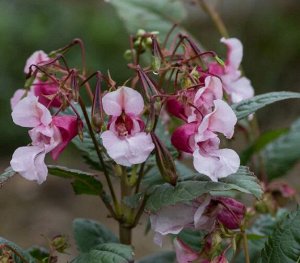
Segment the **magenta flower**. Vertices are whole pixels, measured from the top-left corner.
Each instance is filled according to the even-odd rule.
[[[151,136],[144,131],[144,123],[140,117],[141,114],[144,108],[144,102],[142,96],[136,90],[124,86],[119,88],[115,91],[107,93],[102,99],[104,112],[111,117],[109,123],[108,130],[102,133],[101,136],[103,144],[106,149],[109,156],[118,164],[126,166],[130,166],[134,164],[143,163],[148,157],[154,148]]]
[[[221,41],[223,43],[227,46],[228,49],[226,62],[224,67],[215,62],[214,62],[209,65],[209,72],[213,74],[217,75],[222,79],[223,87],[225,91],[229,96],[232,103],[237,103],[243,100],[250,98],[254,96],[254,90],[251,84],[249,79],[245,77],[241,77],[241,73],[239,69],[243,55],[243,47],[241,43],[238,39],[234,38],[227,38],[229,39],[222,38]]]
[[[73,116],[60,116],[52,117],[50,111],[45,106],[38,102],[38,98],[34,96],[30,95],[20,101],[13,109],[12,116],[14,123],[23,127],[33,128],[28,132],[32,141],[30,146],[21,147],[16,150],[12,156],[11,165],[12,169],[28,180],[35,180],[40,184],[45,181],[48,173],[47,167],[44,162],[45,155],[50,152],[55,160],[69,142],[77,133],[77,118]]]

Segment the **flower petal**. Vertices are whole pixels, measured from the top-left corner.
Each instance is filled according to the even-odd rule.
[[[53,125],[58,128],[59,131],[61,135],[62,140],[60,144],[54,148],[51,152],[51,155],[54,160],[57,160],[58,157],[68,144],[78,133],[78,120],[76,116],[54,116],[52,122]]]
[[[49,60],[49,58],[47,54],[44,51],[40,50],[38,51],[36,51],[27,59],[26,64],[24,68],[24,73],[28,74],[31,65],[36,65],[42,62]]]
[[[52,117],[48,109],[43,105],[38,102],[38,98],[34,96],[27,96],[18,103],[17,104],[14,108],[12,114],[12,116],[14,123],[20,126],[25,127],[35,127],[41,124],[46,125],[50,124],[52,120]]]
[[[207,217],[208,216],[203,215],[205,211],[205,210],[209,204],[211,200],[211,198],[208,194],[203,201],[197,209],[194,215],[194,225],[196,229],[204,229],[206,228],[205,225],[206,224],[208,220],[213,220]]]
[[[42,104],[47,107],[60,107],[62,103],[61,102],[59,98],[59,97],[56,96],[54,99],[50,98],[51,96],[55,96],[58,91],[59,87],[58,84],[54,83],[49,83],[38,80],[32,85],[32,90],[34,91],[34,95],[38,97],[38,101]],[[49,105],[50,101],[52,103]]]
[[[28,146],[26,147],[21,147],[16,150],[13,155],[10,163],[13,170],[18,173],[23,177],[29,180],[37,181],[38,185],[45,181],[48,173],[47,167],[44,162],[45,154],[44,148],[39,146]]]
[[[126,166],[130,166],[134,164],[143,163],[148,157],[154,148],[154,143],[153,145],[152,139],[150,135],[145,133],[146,132],[137,133],[133,136],[124,137],[122,138],[118,136],[112,131],[109,130],[102,133],[101,137],[103,142],[103,144],[106,149],[109,156],[118,164]]]
[[[227,66],[233,69],[238,70],[239,67],[241,63],[243,55],[243,48],[242,44],[239,39],[235,38],[227,38],[229,39],[222,38],[221,41],[223,43],[227,46],[228,50],[227,53],[227,57],[226,66]]]
[[[186,112],[185,107],[182,103],[177,100],[179,99],[171,98],[167,100],[166,105],[166,109],[168,112],[176,117],[181,119],[185,121],[187,120]]]
[[[173,133],[171,139],[172,144],[179,150],[184,152],[191,153],[193,152],[193,139],[192,137],[197,131],[198,124],[194,122],[195,123],[188,123],[181,126],[176,129]]]
[[[17,89],[10,100],[11,107],[12,111],[13,109],[16,105],[26,93],[26,90],[24,89],[18,89],[18,91]]]
[[[245,77],[241,77],[235,81],[231,82],[228,88],[232,103],[237,103],[249,98],[252,98],[254,95],[254,90],[249,79]]]
[[[124,113],[138,115],[143,111],[144,106],[144,102],[142,97],[140,93],[133,89],[124,86],[119,88],[115,91],[107,93],[102,99],[103,104],[103,108],[106,114],[109,115],[116,116],[120,116],[123,110],[126,112]]]

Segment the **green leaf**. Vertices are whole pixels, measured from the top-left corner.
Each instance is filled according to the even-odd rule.
[[[142,260],[137,261],[137,263],[175,263],[176,256],[175,252],[171,251],[162,251],[164,252],[159,252],[148,256],[141,259]]]
[[[17,173],[11,169],[13,168],[9,167],[5,169],[4,174],[3,172],[0,176],[0,189],[4,184],[7,180],[8,180]]]
[[[221,178],[219,182],[215,182],[211,181],[208,177],[202,175],[198,175],[194,177],[194,179],[178,182],[175,187],[168,184],[164,184],[155,186],[151,192],[146,204],[146,209],[154,212],[158,210],[164,206],[173,205],[179,202],[187,202],[193,200],[198,197],[204,194],[209,193],[213,195],[217,194],[220,192],[233,192],[238,191],[243,193],[252,194],[256,197],[260,198],[263,192],[259,183],[259,182],[252,172],[246,167],[241,166],[237,172],[225,178]]]
[[[0,238],[0,255],[2,255],[1,250],[2,252],[2,250],[4,246],[6,250],[11,251],[11,252],[13,256],[14,260],[13,262],[18,263],[23,263],[25,259],[28,263],[36,263],[35,259],[27,252],[14,243],[5,239],[1,237]]]
[[[71,262],[73,263],[128,263],[133,262],[133,252],[131,246],[115,243],[105,243],[95,247],[92,249],[87,253],[82,254],[78,257]]]
[[[127,207],[133,208],[137,208],[140,204],[143,199],[143,195],[145,194],[141,193],[137,193],[135,194],[134,194],[130,196],[125,196],[122,201]]]
[[[242,152],[240,156],[241,162],[244,166],[249,161],[252,155],[260,151],[270,143],[282,135],[288,132],[288,129],[284,128],[283,129],[279,129],[266,132],[262,134],[259,138],[255,140],[255,142],[250,145],[247,149]]]
[[[40,261],[42,261],[48,258],[49,256],[49,252],[46,248],[37,246],[33,246],[26,250],[26,252],[30,254],[33,258],[38,259]]]
[[[89,173],[60,166],[48,165],[48,170],[50,174],[60,177],[70,179],[72,180],[72,184],[75,194],[101,195],[102,193],[102,189],[103,187],[101,182],[93,175]]]
[[[240,120],[257,111],[257,110],[275,102],[284,100],[289,99],[293,99],[300,98],[300,93],[283,91],[281,92],[273,92],[255,96],[255,97],[248,99],[236,104],[234,104],[231,106],[234,111],[239,121]]]
[[[203,245],[204,238],[206,234],[205,233],[198,230],[188,229],[184,229],[186,230],[183,230],[176,236],[181,240],[187,245],[195,251],[200,251],[202,248],[204,244]]]
[[[136,0],[128,0],[124,1],[120,0],[111,0],[110,2],[115,8],[117,12],[120,17],[124,22],[127,29],[130,33],[136,33],[138,29],[143,29],[147,31],[158,31],[162,36],[166,36],[167,34],[175,23],[177,24],[185,18],[186,14],[184,6],[180,0],[142,0],[144,1]]]
[[[271,143],[266,146],[262,153],[264,157],[265,164],[268,177],[272,179],[285,175],[288,170],[292,168],[295,163],[300,159],[300,118],[295,122],[294,122],[289,131]]]
[[[100,244],[107,243],[119,243],[118,239],[112,231],[102,224],[98,222],[92,220],[86,219],[82,219],[78,218],[73,221],[73,230],[75,239],[79,252],[82,253],[87,252],[96,246]]]
[[[289,213],[280,223],[277,224],[275,229],[268,239],[261,253],[261,262],[283,263],[290,263],[299,262],[300,258],[300,208],[299,210]]]

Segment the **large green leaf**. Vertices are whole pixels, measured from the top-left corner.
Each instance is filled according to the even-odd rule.
[[[48,165],[48,170],[50,174],[60,177],[70,179],[72,180],[72,185],[73,189],[76,194],[100,195],[102,194],[102,189],[103,187],[101,182],[93,175],[89,173],[60,166]]]
[[[232,109],[234,110],[238,120],[242,119],[255,112],[259,109],[263,107],[278,101],[283,101],[281,100],[300,98],[300,93],[283,91],[281,92],[273,92],[255,96],[255,97],[245,100],[239,103],[235,104],[232,105]]]
[[[151,211],[158,211],[161,207],[169,205],[173,205],[179,202],[187,202],[192,200],[204,194],[209,193],[213,195],[220,193],[229,192],[233,192],[238,191],[244,193],[252,194],[258,198],[260,198],[263,192],[259,183],[256,177],[251,173],[247,167],[243,167],[241,166],[237,172],[225,178],[222,178],[219,182],[215,182],[211,181],[208,177],[201,175],[195,177],[185,181],[178,182],[175,187],[169,184],[165,184],[159,185],[154,187],[149,197],[145,208]]]
[[[278,224],[273,232],[269,237],[261,253],[261,262],[283,263],[290,263],[299,262],[300,260],[300,208],[298,210],[290,213]]]
[[[73,230],[74,236],[78,249],[80,253],[84,253],[89,251],[96,246],[105,243],[118,243],[119,241],[112,231],[102,224],[98,222],[92,220],[86,219],[82,219],[78,218],[73,221]]]
[[[265,159],[266,170],[269,178],[271,179],[285,175],[285,174],[300,158],[300,119],[293,123],[293,124],[288,132],[266,146],[262,153]]]
[[[183,20],[186,14],[184,6],[180,0],[125,0],[111,0],[110,3],[115,7],[118,14],[123,21],[126,27],[130,33],[135,33],[139,29],[144,29],[147,31],[159,31],[161,35],[165,36],[175,23],[178,24],[182,20]]]
[[[12,253],[14,260],[13,262],[18,263],[24,263],[24,261],[25,259],[27,263],[36,263],[35,259],[27,252],[14,243],[5,239],[1,237],[0,238],[0,255],[2,255],[2,249],[6,249]]]
[[[162,252],[159,252],[148,256],[141,259],[142,260],[137,261],[137,263],[175,263],[175,261],[176,257],[175,252],[171,251],[166,251]]]
[[[131,247],[126,245],[115,243],[105,243],[95,247],[88,252],[80,255],[71,262],[74,263],[129,263],[133,262],[133,252]]]
[[[7,180],[8,180],[17,173],[11,169],[13,168],[9,167],[7,168],[6,168],[4,172],[0,175],[0,189],[4,184]]]

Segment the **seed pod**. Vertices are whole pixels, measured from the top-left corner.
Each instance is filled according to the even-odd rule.
[[[101,130],[103,123],[103,112],[102,105],[101,86],[101,80],[99,77],[97,80],[95,92],[93,99],[92,111],[91,114],[92,124],[95,131],[95,132],[99,133]]]
[[[78,103],[79,97],[79,87],[77,77],[77,73],[75,70],[71,76],[71,86],[72,94],[72,98],[75,103]]]
[[[154,95],[158,95],[159,93],[158,89],[156,86],[156,85],[153,80],[151,80],[143,70],[139,67],[137,67],[136,71],[137,69],[138,76],[141,82],[146,95],[149,100],[150,100],[150,96],[151,97]]]
[[[153,132],[151,132],[151,136],[154,144],[155,145],[156,161],[161,174],[161,175],[165,181],[173,185],[176,185],[177,179],[178,177],[176,172],[176,168],[172,157],[170,153],[165,146],[158,138]]]

